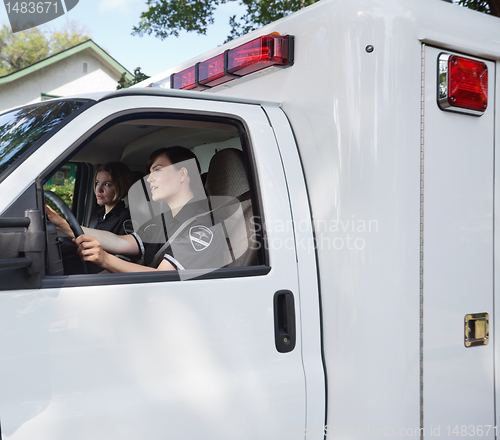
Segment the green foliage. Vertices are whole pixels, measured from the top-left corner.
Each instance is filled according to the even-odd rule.
[[[444,0],[449,1],[474,10],[485,13],[500,17],[500,0]]]
[[[90,38],[75,22],[70,22],[61,30],[50,33],[49,38],[49,52],[51,56],[58,53],[82,43]]]
[[[483,0],[462,0],[458,3],[465,7],[482,12],[489,13],[489,6],[487,1]]]
[[[144,33],[149,34],[153,33],[162,40],[170,35],[179,36],[179,30],[194,31],[200,34],[205,34],[208,25],[214,23],[213,14],[215,7],[226,2],[227,0],[156,0],[147,0],[148,11],[141,13],[141,20],[138,26],[133,28],[133,34],[143,35]]]
[[[178,36],[181,30],[192,31],[202,34],[206,34],[207,26],[214,23],[213,14],[217,6],[234,0],[147,0],[148,11],[142,13],[139,25],[133,28],[133,34],[137,35],[152,34],[162,39],[166,38],[171,35]],[[283,17],[315,2],[318,0],[262,0],[258,1],[252,0],[239,0],[246,8],[246,13],[239,17],[234,16],[230,17],[231,32],[226,41],[230,40]]]
[[[467,8],[474,9],[477,11],[482,12],[500,17],[500,0],[459,0],[459,4]]]
[[[57,194],[66,204],[71,210],[72,205],[74,190],[74,184],[75,180],[72,178],[68,178],[70,179],[65,179],[63,184],[53,184],[44,186],[45,191],[51,191]],[[58,210],[53,206],[51,202],[47,200],[48,204],[54,209]]]
[[[275,21],[314,3],[319,0],[263,0],[259,1],[249,0],[242,0],[242,4],[246,5],[246,12],[242,17],[238,18],[234,15],[230,18],[231,32],[225,42],[229,41],[265,25]]]
[[[172,35],[178,37],[181,30],[205,35],[208,26],[214,23],[214,12],[217,6],[236,0],[146,0],[148,10],[142,13],[139,24],[133,27],[133,34],[141,36],[145,34],[154,35],[162,40]],[[290,14],[319,0],[238,0],[246,9],[245,13],[239,17],[233,15],[229,21],[231,28],[230,34],[227,38],[226,42]],[[500,16],[500,0],[444,0],[449,2],[458,3],[466,7],[494,15]]]
[[[7,75],[29,66],[50,56],[74,46],[90,38],[77,28],[75,24],[70,23],[62,31],[49,31],[43,32],[37,27],[29,29],[25,31],[14,33],[7,25],[3,25],[0,29],[0,76]]]
[[[131,81],[126,78],[126,72],[123,72],[119,81],[118,82],[117,90],[127,88],[133,85],[149,78],[151,77],[141,72],[141,68],[137,67],[134,71],[134,77]]]
[[[4,25],[0,30],[0,75],[6,75],[35,63],[47,57],[49,53],[48,41],[45,35],[42,34],[38,28],[33,28],[20,33],[13,34],[8,26]]]

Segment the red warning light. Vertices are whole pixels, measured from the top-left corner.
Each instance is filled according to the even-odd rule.
[[[255,72],[271,66],[285,66],[289,64],[289,37],[272,34],[261,37],[228,51],[227,72],[241,76]]]
[[[273,33],[258,38],[211,58],[170,76],[170,89],[195,90],[200,91],[229,82],[236,78],[273,66],[288,67],[293,65],[294,36],[283,36]],[[161,87],[165,80],[156,82],[152,87]]]
[[[199,83],[203,85],[213,87],[224,83],[232,80],[233,78],[226,76],[224,72],[224,54],[220,54],[206,61],[199,63]]]
[[[441,54],[439,60],[439,104],[442,109],[447,110],[461,111],[466,113],[480,115],[486,110],[488,103],[488,70],[486,64],[483,62],[453,55],[445,54]]]
[[[451,56],[449,62],[450,69],[449,84],[449,98],[452,104],[456,106],[461,107],[484,111],[487,107],[488,75],[487,67],[485,63],[456,56]]]
[[[173,75],[171,79],[172,85],[171,83],[171,88],[187,90],[202,90],[197,88],[195,80],[195,66],[191,67]]]

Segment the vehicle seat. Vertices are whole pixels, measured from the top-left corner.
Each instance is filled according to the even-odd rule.
[[[252,205],[249,191],[250,187],[248,180],[242,151],[232,148],[219,151],[214,155],[210,161],[205,188],[211,204],[214,220],[221,223],[226,229],[226,234],[230,251],[234,260],[226,267],[251,266],[257,264],[257,243],[255,233]],[[247,194],[239,203],[224,205],[231,199]]]

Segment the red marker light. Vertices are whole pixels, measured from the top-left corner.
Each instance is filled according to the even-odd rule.
[[[195,81],[195,66],[193,66],[180,72],[172,75],[171,83],[172,87],[171,88],[187,90],[202,90],[201,88],[197,88]]]
[[[486,64],[482,62],[462,57],[446,54],[441,54],[439,58],[439,94],[438,99],[440,107],[445,110],[452,110],[471,114],[480,115],[486,110],[488,102],[488,70]]]
[[[488,73],[486,63],[455,56],[451,56],[449,62],[450,69],[449,84],[449,99],[455,106],[484,111],[487,107],[488,85]]]
[[[199,83],[203,85],[213,87],[224,83],[232,80],[233,78],[226,76],[224,72],[224,54],[220,54],[206,61],[199,63]]]
[[[270,35],[260,37],[247,43],[228,51],[228,61],[227,72],[241,76],[258,71],[267,67],[274,66],[285,66],[290,64],[289,45],[289,36]]]

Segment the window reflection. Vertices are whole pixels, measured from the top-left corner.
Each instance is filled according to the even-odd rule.
[[[86,103],[83,101],[59,101],[20,108],[4,114],[0,116],[0,175],[36,142],[60,123],[75,111],[82,107]]]

